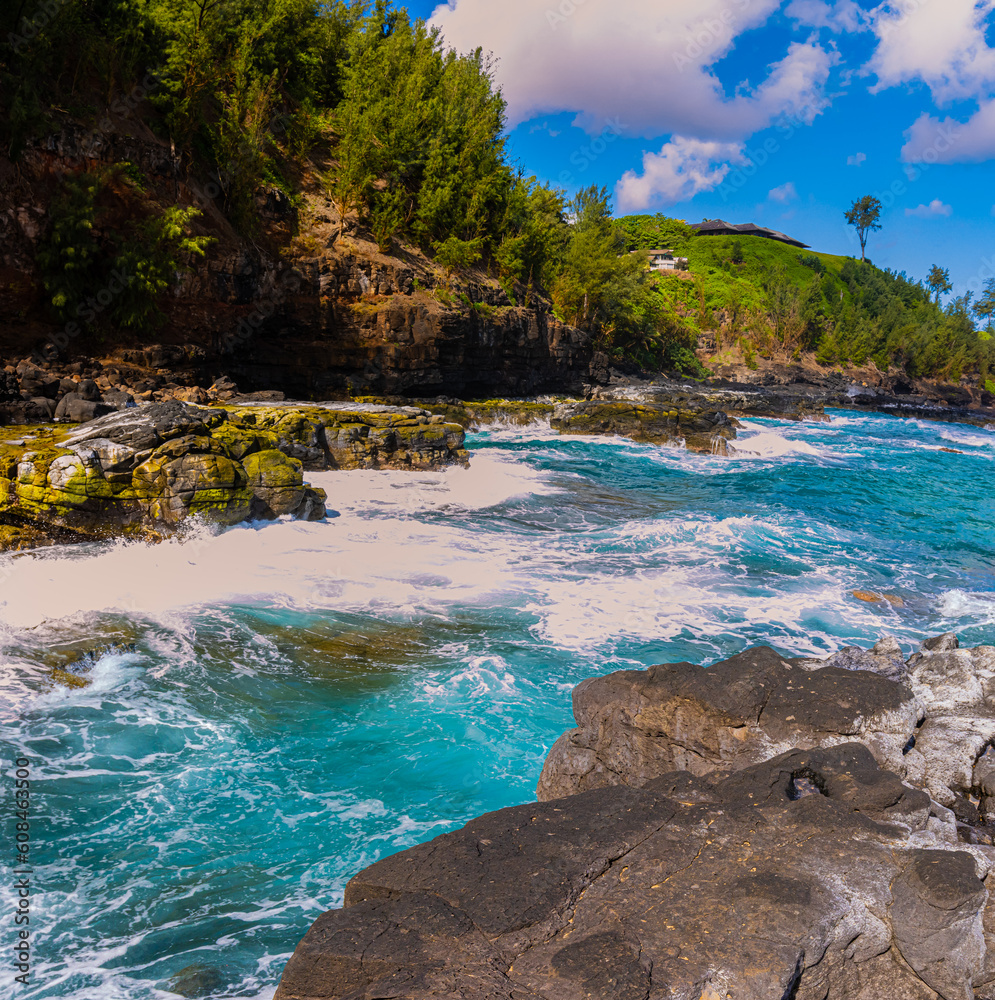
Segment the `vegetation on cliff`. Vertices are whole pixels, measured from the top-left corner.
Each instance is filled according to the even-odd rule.
[[[505,105],[482,50],[460,55],[446,48],[439,33],[386,0],[83,0],[52,2],[33,11],[27,2],[6,6],[0,21],[0,135],[13,159],[32,140],[59,130],[67,114],[100,135],[111,115],[140,117],[172,145],[179,169],[192,176],[243,237],[253,238],[258,223],[255,198],[262,185],[276,186],[300,205],[305,184],[319,184],[339,212],[340,230],[353,223],[367,228],[384,252],[405,241],[433,255],[449,277],[477,266],[490,272],[522,304],[547,301],[560,318],[591,332],[610,357],[702,373],[693,351],[700,331],[733,329],[745,352],[814,350],[821,361],[899,363],[914,375],[954,375],[978,367],[987,378],[992,344],[974,331],[967,297],[940,308],[921,285],[866,263],[820,254],[800,255],[787,246],[756,238],[699,240],[684,224],[657,216],[613,220],[608,193],[592,186],[570,200],[511,165],[505,147]],[[163,296],[188,257],[205,252],[206,240],[189,234],[194,212],[179,205],[140,205],[143,179],[127,163],[68,179],[50,208],[49,228],[39,258],[40,278],[53,320],[97,320],[140,333],[154,328]],[[663,245],[691,258],[692,283],[648,274],[640,249]],[[102,315],[86,298],[86,288],[109,286],[116,274],[125,288]],[[130,217],[97,224],[110,188],[135,208]]]
[[[5,10],[0,53],[0,133],[13,158],[31,140],[59,130],[65,111],[100,132],[102,111],[137,115],[172,144],[183,170],[201,179],[201,189],[217,192],[214,202],[242,235],[252,238],[256,227],[255,196],[261,185],[277,186],[298,203],[305,179],[323,186],[343,221],[366,226],[384,252],[405,241],[433,254],[449,275],[478,265],[497,277],[521,304],[550,299],[558,315],[594,333],[608,352],[657,364],[693,357],[691,329],[666,311],[640,266],[627,257],[605,192],[591,188],[568,204],[564,195],[515,170],[504,149],[505,105],[482,50],[460,55],[446,48],[438,32],[384,0],[322,3],[310,0],[77,0],[37,16],[24,8]],[[53,318],[63,321],[79,314],[82,286],[92,283],[93,272],[119,270],[117,255],[125,254],[132,272],[151,275],[124,316],[103,317],[138,329],[155,323],[148,299],[162,289],[159,276],[204,245],[182,231],[191,217],[154,211],[142,224],[174,232],[171,242],[153,238],[146,260],[127,248],[96,247],[92,225],[107,178],[86,175],[67,182],[65,192],[52,206],[52,224],[40,268]]]
[[[630,216],[618,221],[631,251],[664,245],[689,258],[690,281],[667,275],[657,285],[670,310],[699,330],[715,330],[721,343],[724,328],[731,339],[739,339],[747,360],[755,353],[812,351],[822,364],[874,362],[882,370],[894,364],[912,375],[957,378],[966,371],[980,371],[984,379],[995,365],[995,344],[984,331],[975,331],[971,294],[955,298],[943,308],[923,283],[853,258],[798,250],[789,245],[760,237],[701,236],[678,221],[660,216]]]

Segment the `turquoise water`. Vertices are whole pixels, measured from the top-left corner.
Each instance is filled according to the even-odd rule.
[[[738,445],[752,453],[725,460],[612,439],[561,438],[542,427],[491,430],[472,437],[473,467],[435,474],[361,473],[315,475],[336,515],[326,523],[248,526],[164,544],[57,549],[0,560],[0,737],[3,743],[5,841],[12,844],[13,760],[22,754],[33,762],[32,980],[18,997],[120,1000],[169,997],[172,977],[195,966],[204,996],[270,998],[291,950],[319,912],[341,903],[344,881],[375,859],[452,829],[478,813],[530,799],[547,748],[571,724],[569,691],[580,679],[614,669],[683,658],[708,663],[760,641],[792,654],[825,654],[845,643],[894,634],[909,650],[925,635],[955,628],[966,643],[995,643],[995,431],[838,413],[831,424],[749,421]],[[102,656],[86,690],[51,687],[47,672],[70,653],[110,641],[135,644],[135,652]],[[852,590],[895,594],[903,606],[858,602]],[[15,905],[7,878],[0,893],[4,915]]]

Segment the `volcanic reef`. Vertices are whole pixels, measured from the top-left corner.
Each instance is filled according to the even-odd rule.
[[[908,660],[895,639],[885,637],[870,650],[849,646],[826,659],[785,658],[769,647],[755,647],[709,667],[672,663],[585,680],[572,693],[577,725],[552,746],[539,780],[537,801],[483,815],[458,830],[373,864],[347,883],[344,906],[317,918],[285,968],[275,1000],[373,1000],[377,998],[492,1000],[966,1000],[995,997],[995,747],[995,647],[960,648],[955,634],[927,639]]]

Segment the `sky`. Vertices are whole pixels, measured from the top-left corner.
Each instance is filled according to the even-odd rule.
[[[695,223],[707,217],[770,226],[827,253],[860,255],[859,245],[843,214],[854,200],[869,193],[883,202],[882,229],[869,237],[867,255],[874,263],[922,280],[933,263],[949,269],[956,294],[975,290],[995,275],[995,0],[633,0],[410,0],[409,12],[440,27],[447,44],[463,53],[481,47],[495,56],[495,77],[507,101],[510,157],[530,174],[572,193],[591,183],[610,189],[617,215],[660,212]]]

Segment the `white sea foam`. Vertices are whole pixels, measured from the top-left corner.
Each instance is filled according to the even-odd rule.
[[[828,453],[828,449],[819,449],[805,441],[792,439],[772,430],[766,430],[739,437],[733,443],[736,457],[781,458],[796,455],[823,457]]]
[[[262,601],[280,606],[353,610],[375,607],[410,613],[459,601],[481,602],[490,594],[518,591],[516,566],[524,555],[520,535],[474,535],[458,524],[422,523],[417,513],[478,510],[504,503],[515,496],[555,492],[544,477],[518,462],[481,460],[474,469],[422,474],[387,472],[316,475],[311,480],[330,489],[329,506],[343,515],[325,522],[242,526],[223,532],[201,531],[154,546],[121,543],[98,549],[48,550],[8,560],[8,578],[0,595],[0,628],[25,629],[49,621],[104,611],[158,617],[183,607]]]
[[[423,687],[427,695],[434,698],[457,693],[473,698],[479,698],[488,695],[506,695],[521,697],[521,692],[516,686],[516,679],[500,656],[470,657],[469,663],[463,670],[440,679],[437,683],[425,680]]]
[[[988,435],[972,434],[965,432],[946,429],[940,433],[940,437],[947,441],[953,442],[962,446],[974,448],[995,447],[995,435]]]
[[[328,507],[335,511],[356,513],[373,508],[411,514],[434,510],[481,510],[503,504],[516,497],[556,493],[557,489],[549,484],[547,474],[534,470],[510,456],[492,452],[474,454],[470,468],[452,467],[438,472],[358,471],[308,474],[308,481],[328,491]]]
[[[978,626],[995,625],[995,593],[978,593],[954,589],[943,593],[937,604],[937,611],[946,618],[956,620]]]

